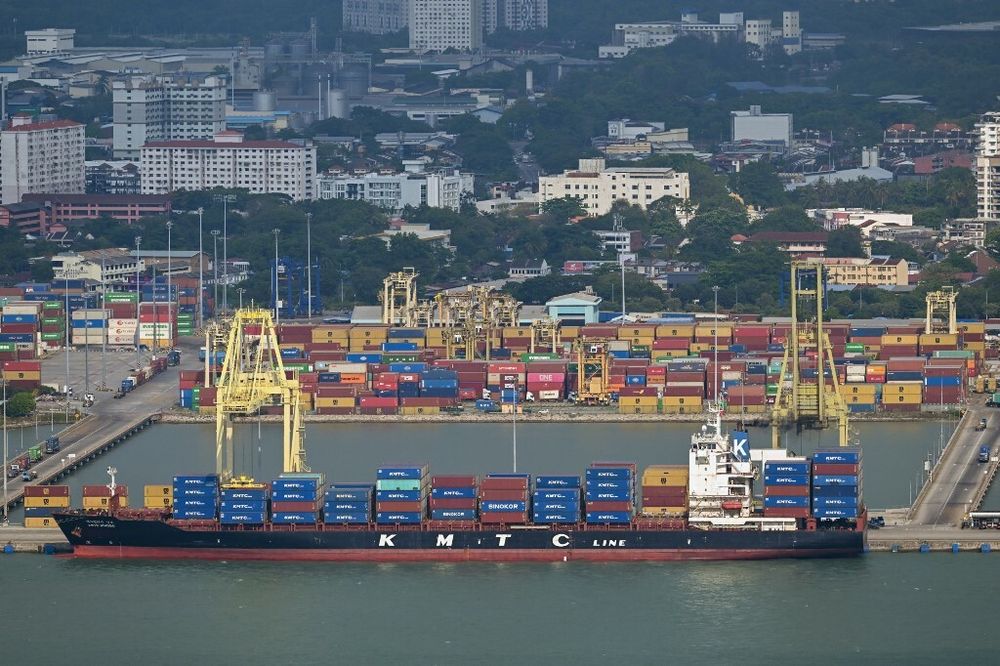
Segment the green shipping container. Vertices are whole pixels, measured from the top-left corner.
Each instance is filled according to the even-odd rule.
[[[777,395],[778,388],[778,384],[766,384],[766,396],[773,397]]]
[[[284,362],[284,366],[286,370],[297,370],[300,372],[312,372],[313,368],[312,364],[309,363],[295,362],[294,363]]]
[[[649,345],[632,345],[632,351],[643,352],[649,352],[651,349]]]
[[[11,343],[5,342],[0,344],[0,352],[10,352],[16,350],[16,343]],[[43,333],[42,339],[45,339]]]
[[[525,353],[520,355],[521,362],[545,361],[560,360],[560,356],[555,353]]]
[[[109,303],[118,302],[134,303],[138,301],[138,293],[126,293],[114,292],[105,294],[104,301]]]
[[[975,357],[975,352],[971,350],[939,350],[933,352],[933,358],[968,359]]]
[[[55,317],[46,317],[42,319],[42,323],[48,325],[56,325],[64,323],[66,319]]]
[[[29,459],[34,462],[41,460],[42,456],[42,451],[40,445],[36,445],[28,449]]]
[[[65,332],[50,332],[46,333],[41,333],[41,340],[45,341],[49,341],[62,340],[65,338]],[[1,348],[0,351],[4,351]]]
[[[864,353],[865,349],[863,344],[859,343],[847,343],[845,347],[845,353],[855,353],[860,354]]]

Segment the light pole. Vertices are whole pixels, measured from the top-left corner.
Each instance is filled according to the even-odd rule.
[[[276,326],[280,320],[279,295],[278,272],[279,253],[278,252],[278,240],[280,229],[274,227],[273,232],[275,239],[275,252],[274,275],[274,297],[275,319]]]
[[[718,298],[719,286],[716,285],[712,287],[714,299],[714,309],[713,330],[714,334],[713,351],[713,367],[715,390],[715,397],[716,407],[719,408],[719,396],[720,392],[719,381],[718,354]]]
[[[246,290],[244,288],[240,287],[237,290],[239,298],[239,309],[242,310],[243,308],[243,294],[244,294]]]
[[[620,256],[621,258],[621,283],[622,305],[622,320],[624,324],[626,314],[625,279],[625,256],[623,252]]]
[[[7,477],[8,465],[8,443],[6,405],[6,379],[3,382],[3,408],[4,412],[3,417],[3,467],[2,471],[3,477],[3,493],[4,497],[3,512],[3,518],[2,525],[7,526],[9,521],[8,496],[8,481]]]
[[[312,311],[312,287],[311,270],[312,266],[311,243],[311,225],[312,213],[306,213],[307,231],[307,319],[311,319]]]
[[[136,319],[137,323],[136,336],[136,358],[137,362],[136,369],[141,368],[141,354],[140,350],[141,330],[141,312],[140,308],[141,300],[140,277],[140,268],[141,264],[140,255],[140,248],[142,236],[138,235],[135,240],[136,246]]]
[[[203,217],[203,208],[199,207],[197,210],[199,222],[199,277],[198,300],[198,316],[199,328],[204,328],[204,322],[203,318],[204,314],[203,294],[204,290],[203,273]]]
[[[213,305],[213,316],[215,316],[219,310],[218,291],[218,243],[217,243],[220,232],[219,230],[212,230],[211,234],[213,238],[213,284],[214,288]]]
[[[65,400],[65,418],[67,425],[69,420],[69,384],[70,364],[69,360],[70,342],[70,332],[72,321],[69,310],[68,291],[68,273],[64,270],[64,276],[66,280],[64,290],[66,324],[65,341],[65,373],[66,373],[64,390]],[[3,473],[6,477],[6,468]],[[85,335],[87,329],[84,327]],[[86,319],[84,323],[86,326]]]
[[[171,262],[172,248],[172,233],[173,222],[169,219],[166,224],[168,235],[167,262],[167,311],[168,329],[170,329],[169,323],[171,319],[170,314],[173,301],[171,286],[172,282],[171,276],[172,270]],[[167,343],[168,348],[172,346],[173,340],[169,339]]]
[[[106,359],[108,330],[106,325],[102,342],[101,368],[102,374],[102,378],[100,390],[107,390],[106,377],[107,364]],[[102,302],[105,308],[105,310],[107,305],[106,298],[105,272],[106,268],[105,258],[102,256],[101,282]],[[37,421],[36,423],[36,432],[37,430]]]
[[[221,201],[224,207],[222,236],[223,238],[223,311],[228,310],[228,269],[227,265],[228,257],[228,247],[227,243],[228,235],[228,204],[236,201],[236,196],[231,194],[217,195],[213,197],[215,201]]]

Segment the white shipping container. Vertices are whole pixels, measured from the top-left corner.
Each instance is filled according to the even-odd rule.
[[[74,320],[81,319],[107,319],[110,311],[102,309],[79,309],[72,312],[72,317]]]
[[[108,328],[115,327],[127,328],[130,327],[134,329],[138,326],[138,320],[134,318],[112,318],[108,320]]]
[[[114,335],[108,335],[107,345],[122,346],[122,345],[129,346],[134,346],[135,342],[135,336],[133,335],[122,336]]]
[[[328,367],[327,371],[330,372],[353,373],[367,373],[367,363],[342,363],[338,362],[336,363],[331,363]]]
[[[544,391],[539,391],[538,396],[538,400],[556,400],[560,399],[560,391],[556,390],[548,390]]]
[[[8,315],[27,314],[39,314],[42,308],[42,303],[40,302],[36,304],[29,304],[7,305],[2,307],[2,314]]]

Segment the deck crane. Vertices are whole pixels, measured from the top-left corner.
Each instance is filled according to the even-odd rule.
[[[305,459],[304,434],[300,404],[300,390],[297,375],[288,378],[282,361],[275,325],[270,311],[259,309],[240,309],[232,318],[226,338],[225,357],[217,382],[216,435],[216,470],[223,482],[232,479],[234,474],[233,426],[235,418],[256,415],[263,407],[280,405],[282,409],[283,472],[309,472]]]
[[[791,328],[786,341],[775,402],[771,412],[772,444],[774,448],[781,448],[782,430],[793,425],[799,430],[806,428],[825,428],[837,425],[839,446],[849,446],[848,410],[840,391],[837,370],[834,365],[832,347],[827,333],[824,328],[824,264],[814,261],[792,261],[791,266]],[[805,354],[815,355],[817,376],[815,384],[801,381],[800,363]]]

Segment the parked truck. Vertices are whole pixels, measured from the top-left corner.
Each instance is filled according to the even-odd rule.
[[[48,455],[58,452],[60,449],[60,441],[58,436],[51,436],[47,438],[44,444],[44,453]]]

